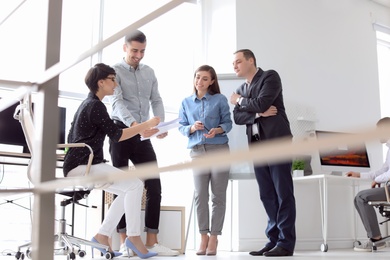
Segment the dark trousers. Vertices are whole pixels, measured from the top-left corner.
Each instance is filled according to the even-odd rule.
[[[118,143],[110,141],[110,147],[109,149],[113,165],[114,166],[119,168],[128,167],[129,163],[129,159],[136,166],[143,163],[153,162],[157,162],[156,155],[150,140],[140,141],[140,135],[137,135],[132,138]],[[159,178],[151,179],[144,180],[144,186],[146,190],[145,220],[145,226],[144,231],[151,233],[158,233],[160,215],[161,193],[161,182]],[[124,232],[126,227],[126,223],[123,215],[117,227],[119,232]]]
[[[266,246],[273,248],[275,246],[279,246],[291,252],[294,251],[296,240],[295,224],[296,216],[296,209],[292,177],[291,172],[291,162],[285,162],[287,163],[271,164],[266,164],[255,166],[255,174],[259,189],[260,197],[268,217],[268,222],[266,230],[266,234],[269,240]]]

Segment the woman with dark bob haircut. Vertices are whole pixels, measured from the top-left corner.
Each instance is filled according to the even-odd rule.
[[[117,173],[123,173],[123,171],[104,162],[103,146],[106,135],[114,142],[119,142],[130,138],[147,130],[150,136],[159,130],[150,131],[150,129],[156,126],[160,121],[159,117],[154,117],[147,121],[129,128],[121,129],[117,127],[111,119],[102,100],[107,95],[112,95],[117,85],[115,77],[115,70],[109,66],[102,63],[98,63],[89,70],[85,78],[85,82],[90,91],[87,98],[82,102],[74,116],[70,131],[68,137],[68,143],[87,143],[93,150],[94,156],[89,175],[101,175]],[[143,190],[143,182],[135,177],[127,179],[108,184],[104,190],[117,195],[109,209],[105,218],[98,232],[92,239],[93,242],[97,242],[104,245],[109,245],[109,238],[115,230],[116,226],[123,214],[126,216],[127,230],[126,247],[132,250],[141,258],[148,258],[158,254],[148,251],[140,237],[141,215],[141,201]],[[89,155],[89,150],[86,148],[70,148],[65,157],[63,169],[65,177],[81,176],[85,174]],[[114,256],[120,256],[122,253],[112,252],[111,247],[110,250]],[[104,254],[107,253],[105,249],[101,248],[96,248]]]

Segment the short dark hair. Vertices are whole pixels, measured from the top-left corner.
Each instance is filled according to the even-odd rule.
[[[383,126],[390,125],[390,117],[384,117],[382,118],[378,121],[376,125],[379,126]]]
[[[251,50],[247,49],[240,49],[233,53],[236,54],[240,52],[242,52],[244,57],[245,57],[246,60],[250,60],[248,59],[253,58],[255,67],[257,67],[257,65],[256,58],[254,54]]]
[[[92,93],[96,94],[98,90],[98,84],[97,82],[102,79],[106,79],[109,75],[116,75],[116,74],[115,70],[111,67],[103,63],[97,63],[94,67],[90,68],[86,75],[85,79],[85,83]]]
[[[194,73],[194,78],[196,77],[196,73],[200,71],[206,71],[210,73],[212,81],[213,79],[214,81],[214,83],[210,85],[208,89],[208,93],[212,95],[219,93],[221,93],[218,81],[216,72],[215,72],[214,68],[208,65],[201,65]],[[194,85],[194,92],[197,93],[196,87]]]
[[[144,33],[138,30],[136,30],[125,36],[125,43],[130,43],[132,41],[136,41],[140,43],[145,43],[146,41],[146,37]]]

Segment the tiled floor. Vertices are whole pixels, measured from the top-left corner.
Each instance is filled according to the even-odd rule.
[[[313,259],[346,260],[365,260],[375,258],[375,260],[386,260],[390,259],[390,248],[386,248],[386,249],[374,252],[354,252],[352,249],[336,250],[326,252],[316,251],[299,251],[295,252],[294,256],[280,258],[283,259],[305,259],[309,260]],[[154,257],[150,259],[159,259],[168,260],[172,259],[176,260],[187,259],[222,259],[231,260],[260,259],[257,257],[251,256],[246,252],[237,252],[219,251],[216,256],[197,256],[194,251],[187,251],[186,255],[182,255],[175,257]],[[4,256],[2,251],[1,253],[0,260],[8,260],[15,259],[15,256]],[[54,259],[57,260],[64,260],[68,258],[65,256],[55,256]],[[75,259],[91,260],[90,254],[83,258],[77,257]],[[96,255],[94,259],[106,259],[103,257],[96,257]],[[114,258],[119,260],[128,258],[122,257]],[[138,257],[132,257],[129,259],[141,259]],[[49,257],[42,260],[47,260],[52,259]]]

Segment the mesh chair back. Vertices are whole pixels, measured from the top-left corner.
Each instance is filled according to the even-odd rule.
[[[18,120],[19,120],[20,123],[24,133],[27,145],[30,151],[31,158],[33,158],[33,145],[35,132],[33,118],[32,107],[31,96],[32,95],[28,94],[23,99],[17,107],[14,113],[14,118]],[[28,165],[27,172],[28,178],[33,184],[32,174],[31,159]]]
[[[27,171],[30,182],[34,184],[33,177],[33,169],[31,161],[34,157],[34,146],[35,136],[34,117],[32,108],[32,104],[31,95],[27,94],[20,103],[17,107],[14,113],[14,118],[20,121],[23,132],[25,136],[26,142],[31,154],[31,159]],[[94,156],[92,148],[88,145],[84,143],[74,143],[70,144],[57,144],[58,148],[74,147],[90,149],[89,150],[90,153],[86,170],[85,175],[88,175]]]

